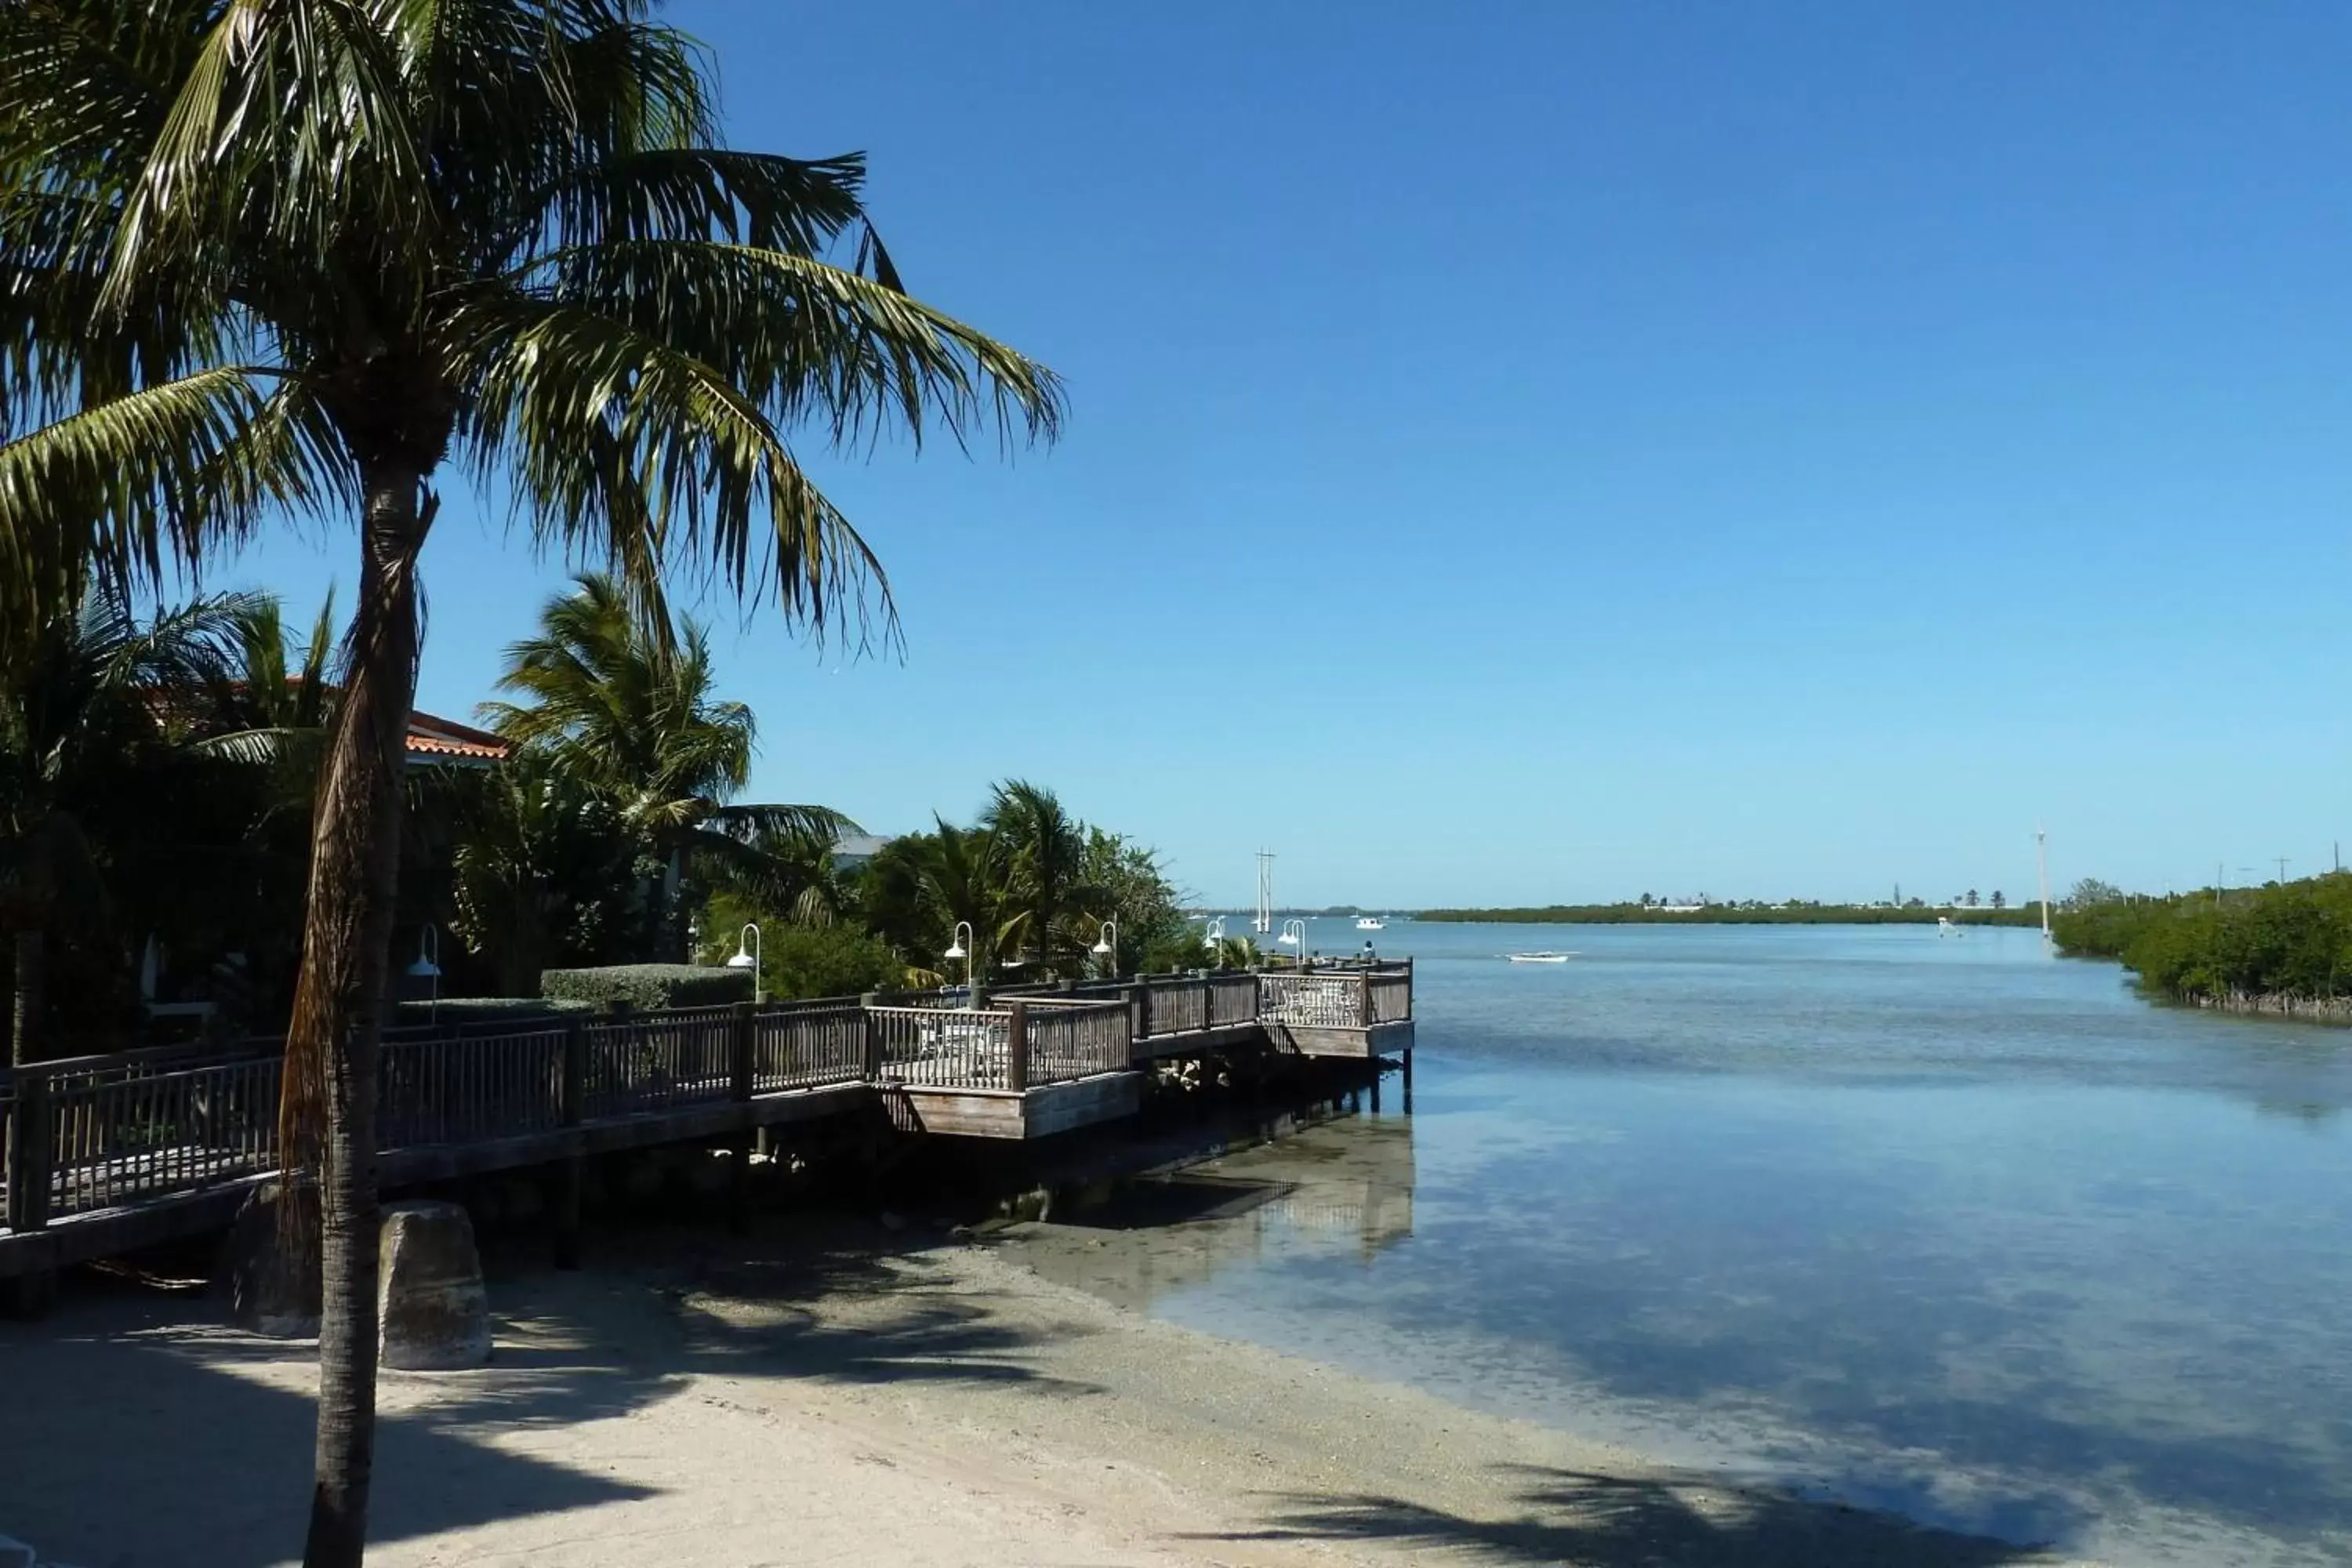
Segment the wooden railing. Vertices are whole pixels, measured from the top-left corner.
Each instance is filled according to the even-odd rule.
[[[11,1196],[23,1193],[26,1213],[10,1215],[12,1226],[28,1229],[49,1219],[105,1208],[156,1194],[189,1190],[271,1168],[277,1163],[276,1125],[281,1058],[242,1055],[232,1059],[154,1069],[19,1073]]]
[[[524,1026],[388,1031],[381,1047],[378,1121],[383,1150],[479,1142],[853,1082],[1014,1092],[1129,1068],[1139,1043],[1265,1022],[1355,1028],[1412,1016],[1411,966],[1385,965],[1326,971],[1161,977],[1007,994],[977,1011],[940,997],[861,998],[534,1020]],[[282,1042],[257,1039],[231,1046],[179,1045],[0,1070],[0,1225],[35,1230],[58,1218],[217,1185],[275,1169]]]
[[[583,1114],[590,1120],[723,1101],[734,1097],[736,1016],[725,1011],[698,1011],[681,1015],[650,1015],[588,1025]]]
[[[768,1093],[859,1080],[873,1076],[868,1058],[866,1012],[856,997],[795,1005],[758,1015],[754,1024],[753,1093]]]
[[[1097,1001],[1029,1006],[1026,1010],[1026,1083],[1031,1086],[1069,1081],[1104,1072],[1125,1070],[1130,1064],[1132,1042],[1129,1008],[1124,1001]]]
[[[920,1087],[1003,1089],[1015,1086],[1009,1082],[1013,1010],[891,1005],[866,1008],[867,1026],[876,1032],[878,1077],[884,1081]]]
[[[467,1142],[550,1129],[562,1124],[567,1029],[542,1027],[530,1032],[389,1043],[382,1047],[378,1113],[379,1136],[383,1148]]]
[[[1369,1022],[1366,998],[1372,976],[1362,973],[1309,973],[1265,974],[1257,977],[1260,989],[1259,1016],[1267,1021],[1299,1026],[1360,1027]]]
[[[1255,1020],[1257,1013],[1258,989],[1255,976],[1245,973],[1212,976],[1206,983],[1208,989],[1206,1026],[1213,1029],[1251,1023]]]

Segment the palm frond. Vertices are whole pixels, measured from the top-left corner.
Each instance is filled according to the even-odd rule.
[[[835,442],[856,440],[889,423],[919,442],[934,419],[962,441],[971,427],[987,420],[1003,435],[1050,441],[1058,432],[1066,410],[1058,379],[1042,366],[953,318],[876,279],[792,249],[694,237],[623,238],[571,247],[537,258],[520,270],[519,284],[531,295],[596,312],[710,365],[782,424],[812,419],[828,426]]]
[[[736,594],[756,603],[773,593],[789,611],[822,630],[831,606],[845,599],[863,608],[866,584],[879,586],[886,618],[890,605],[879,562],[839,510],[810,482],[772,417],[721,370],[621,320],[580,307],[510,296],[477,305],[460,318],[469,338],[457,363],[468,396],[458,436],[483,476],[504,470],[536,539],[572,546],[601,540],[634,581],[708,563]],[[635,563],[611,544],[625,537],[643,556]]]
[[[28,626],[57,609],[87,565],[113,584],[156,585],[172,568],[193,571],[216,552],[242,542],[276,509],[307,507],[346,483],[333,454],[290,432],[302,422],[276,394],[265,395],[258,383],[268,373],[232,365],[206,370],[89,407],[0,445],[0,623]]]

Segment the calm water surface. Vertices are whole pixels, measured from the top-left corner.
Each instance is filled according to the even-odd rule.
[[[1416,1104],[1407,1119],[1391,1079],[1382,1110],[1216,1163],[1082,1244],[1072,1226],[1044,1226],[1016,1244],[1037,1267],[1172,1320],[1420,1384],[1454,1400],[2016,1542],[2048,1542],[2116,1563],[2352,1563],[2352,1034],[2147,1007],[2111,967],[2049,960],[2033,931],[1976,931],[1954,940],[1916,928],[1484,928],[1392,923],[1381,946],[1419,960]],[[1580,951],[1563,966],[1508,965],[1498,954],[1542,946]],[[1343,921],[1318,922],[1315,942],[1330,952],[1357,945]]]

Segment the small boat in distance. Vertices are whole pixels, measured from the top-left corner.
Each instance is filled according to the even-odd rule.
[[[1361,931],[1380,931],[1385,929],[1386,921],[1384,918],[1367,915],[1358,916],[1355,921],[1355,929]]]
[[[1515,952],[1505,955],[1508,961],[1517,963],[1563,963],[1575,955],[1572,952],[1559,952],[1544,951],[1532,952]]]

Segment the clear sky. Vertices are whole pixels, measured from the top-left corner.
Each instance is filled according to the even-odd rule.
[[[678,0],[668,14],[717,48],[734,142],[803,155],[867,151],[873,210],[912,289],[1061,370],[1074,413],[1062,445],[1009,464],[899,447],[812,465],[885,559],[906,624],[905,662],[845,662],[715,604],[726,683],[762,721],[756,796],[832,804],[883,832],[971,813],[997,776],[1050,783],[1079,814],[1155,842],[1198,895],[1246,901],[1256,847],[1274,847],[1285,901],[1514,903],[1703,890],[1719,897],[2032,891],[2034,821],[2047,820],[2057,881],[2089,873],[2149,889],[2320,868],[2347,821],[2352,472],[2352,8],[2299,4],[1526,4],[806,5]],[[420,704],[464,717],[559,574],[509,545],[456,478],[425,562],[432,616]],[[258,550],[221,578],[284,588],[303,619],[328,579],[352,580],[349,530]]]

